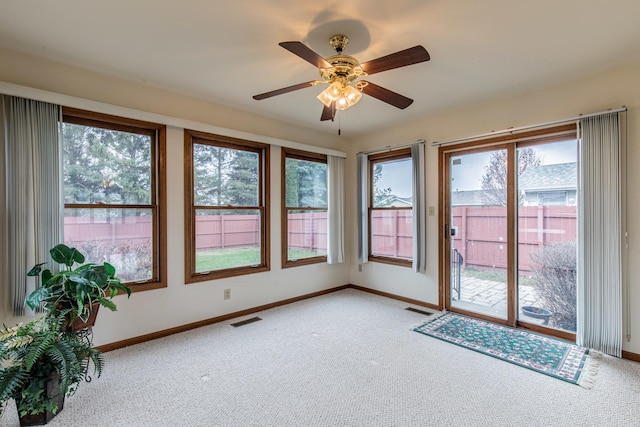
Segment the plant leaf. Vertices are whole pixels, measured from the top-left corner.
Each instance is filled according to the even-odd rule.
[[[111,293],[112,297],[116,296],[118,291],[121,291],[127,294],[128,298],[130,298],[131,294],[131,289],[127,286],[121,283],[119,279],[111,279],[109,283],[109,287],[110,287],[112,292]]]
[[[100,303],[100,304],[109,309],[112,311],[117,311],[117,308],[115,304],[109,299],[102,298],[98,298],[98,300]]]
[[[34,364],[40,361],[40,359],[45,352],[54,344],[56,339],[56,335],[52,333],[46,334],[39,334],[35,335],[33,340],[30,344],[28,348],[28,353],[24,356],[25,364],[25,368],[29,371],[33,368]]]
[[[25,383],[30,377],[30,373],[19,366],[13,366],[13,367],[2,369],[0,371],[0,402],[4,403],[7,400],[11,398],[19,397],[22,389]]]
[[[79,284],[90,286],[91,284],[89,280],[83,276],[70,275],[69,277],[68,275],[68,279],[73,282]]]
[[[47,263],[38,263],[40,264],[36,264],[27,274],[27,276],[33,277],[34,276],[38,276],[42,270],[42,268],[41,267]]]
[[[60,264],[64,264],[70,267],[73,265],[72,250],[67,246],[63,244],[59,244],[50,250],[51,257],[54,261]]]
[[[46,269],[42,271],[42,285],[46,285],[50,280],[53,276],[52,272],[48,269]]]
[[[102,265],[95,265],[91,268],[82,270],[81,272],[81,276],[92,282],[93,282],[101,288],[104,288],[108,281],[109,277],[106,267]]]
[[[36,309],[49,295],[49,289],[45,287],[39,287],[32,292],[27,298],[26,302],[28,306],[32,309]]]
[[[81,264],[85,262],[85,256],[79,251],[75,248],[71,248],[72,250],[71,257],[76,263]]]
[[[103,265],[107,272],[109,276],[109,278],[113,278],[114,277],[116,272],[115,267],[113,267],[110,263],[106,262],[104,262]]]

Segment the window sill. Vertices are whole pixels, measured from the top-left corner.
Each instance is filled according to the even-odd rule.
[[[270,271],[270,267],[267,265],[261,265],[253,267],[242,267],[213,271],[200,274],[196,273],[188,274],[185,280],[185,284],[195,283],[200,282],[238,276]]]
[[[282,268],[289,268],[301,266],[322,263],[327,263],[327,256],[319,256],[317,257],[302,258],[295,260],[288,260],[282,263]]]
[[[371,262],[375,262],[393,265],[412,268],[412,261],[410,260],[394,258],[377,256],[369,256],[368,260]]]

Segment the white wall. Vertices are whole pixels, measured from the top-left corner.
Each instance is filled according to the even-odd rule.
[[[168,284],[166,288],[134,293],[129,300],[122,296],[115,297],[118,311],[114,313],[102,308],[94,330],[94,343],[98,345],[110,343],[270,303],[343,285],[348,283],[348,268],[346,264],[338,265],[318,264],[282,269],[280,244],[281,156],[280,146],[272,145],[270,154],[271,188],[270,220],[271,242],[271,271],[186,285],[184,281],[184,209],[183,128],[172,126],[167,129]],[[88,99],[197,122],[340,151],[344,139],[320,134],[300,128],[165,91],[106,76],[89,73],[74,68],[0,50],[0,81]],[[0,317],[3,322],[9,325],[28,319],[17,319],[4,312]],[[223,300],[223,289],[231,289],[231,300]]]
[[[635,63],[621,68],[584,79],[530,93],[516,94],[509,98],[471,106],[382,131],[352,141],[349,155],[348,194],[355,192],[356,168],[354,157],[357,152],[413,141],[422,138],[428,142],[426,152],[427,206],[437,207],[438,197],[438,181],[437,148],[431,146],[430,142],[477,135],[506,128],[533,125],[627,105],[628,162],[629,166],[628,181],[629,189],[627,201],[629,214],[629,261],[625,266],[630,283],[630,294],[624,295],[625,319],[629,316],[631,328],[625,327],[625,335],[630,334],[632,339],[624,341],[624,350],[640,354],[640,312],[636,307],[640,306],[640,242],[640,196],[636,190],[635,183],[640,182],[640,170],[635,163],[640,161],[640,72],[640,63]],[[403,296],[437,304],[438,268],[438,252],[437,243],[438,223],[437,216],[427,216],[428,243],[427,254],[428,271],[424,274],[413,273],[410,269],[375,263],[365,264],[360,273],[356,264],[352,262],[350,278],[352,283]],[[348,230],[352,230],[351,239],[355,241],[357,234],[355,230],[355,201],[350,198]],[[351,246],[351,259],[355,260],[357,256],[357,247]]]

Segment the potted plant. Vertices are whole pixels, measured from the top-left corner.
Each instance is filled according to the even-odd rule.
[[[62,267],[60,271],[54,274],[48,269],[43,269],[44,263],[37,264],[26,275],[31,276],[40,276],[41,280],[40,286],[29,295],[26,302],[33,309],[43,304],[49,316],[53,316],[57,313],[64,311],[68,313],[68,324],[75,330],[87,327],[93,326],[98,309],[102,305],[116,312],[116,306],[112,300],[119,292],[126,293],[129,298],[132,291],[115,276],[115,268],[109,263],[98,264],[90,263],[84,264],[85,258],[83,254],[76,249],[63,244],[59,244],[50,250],[51,258]],[[75,263],[82,264],[73,270]]]
[[[0,417],[8,400],[15,399],[21,426],[46,424],[62,409],[65,395],[70,396],[75,392],[80,382],[86,380],[90,364],[93,364],[95,373],[100,376],[102,368],[102,357],[100,351],[92,346],[86,334],[72,332],[63,330],[67,313],[61,312],[57,317],[47,316],[10,328],[3,326],[0,331]]]

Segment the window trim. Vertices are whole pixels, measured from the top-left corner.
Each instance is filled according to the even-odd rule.
[[[116,205],[106,204],[69,204],[62,202],[63,208],[76,208],[101,209],[113,207],[138,208],[149,208],[154,212],[154,225],[152,233],[153,247],[152,251],[154,260],[152,270],[152,278],[146,281],[134,282],[126,282],[127,286],[134,292],[163,288],[167,287],[167,221],[166,180],[166,125],[68,107],[62,107],[62,122],[148,135],[152,137],[151,154],[151,203],[147,205],[120,204]]]
[[[185,268],[185,284],[193,283],[262,272],[270,270],[270,199],[269,195],[270,179],[270,146],[266,144],[186,129],[184,129],[184,166],[185,234],[184,238]],[[261,205],[257,206],[261,213],[260,226],[261,263],[253,266],[243,266],[203,272],[196,272],[195,265],[196,260],[195,245],[195,216],[196,210],[203,207],[194,205],[194,168],[193,147],[196,143],[217,147],[248,151],[258,153],[259,157],[259,176],[258,199]],[[217,208],[232,209],[246,209],[250,207],[226,207]]]
[[[413,207],[374,207],[374,167],[376,163],[381,163],[395,160],[412,159],[411,154],[411,148],[409,147],[395,150],[373,154],[368,157],[368,191],[369,195],[368,200],[368,260],[372,262],[376,262],[406,267],[411,268],[413,263],[412,259],[397,258],[388,256],[373,255],[372,250],[372,219],[373,211],[394,210],[413,210]]]
[[[281,150],[281,265],[282,269],[300,266],[327,262],[327,255],[316,256],[293,260],[288,260],[288,216],[289,210],[324,211],[328,212],[328,206],[325,208],[301,207],[289,208],[286,205],[286,159],[289,158],[299,160],[322,163],[328,166],[327,155],[282,147]]]

